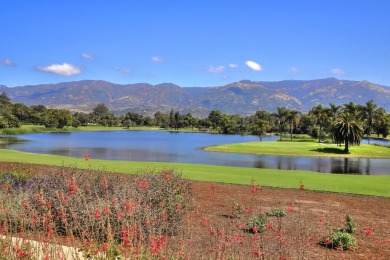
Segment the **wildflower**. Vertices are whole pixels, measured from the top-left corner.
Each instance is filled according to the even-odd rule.
[[[151,236],[151,245],[150,252],[154,254],[157,254],[161,252],[163,246],[165,245],[166,241],[166,236],[162,236],[161,238]]]
[[[321,216],[319,219],[319,223],[320,221],[322,223],[324,220]]]
[[[272,224],[269,222],[266,223],[266,228],[268,229],[272,229]]]
[[[165,170],[163,171],[164,179],[169,180],[171,179],[171,171],[167,170]]]
[[[216,192],[216,189],[214,183],[211,188],[211,196],[215,196]]]
[[[96,220],[100,220],[100,216],[99,211],[97,208],[95,211],[95,218]]]
[[[256,180],[252,179],[251,184],[252,184],[251,193],[253,194],[258,193],[261,189],[260,187],[255,185],[255,181]]]
[[[107,215],[111,213],[111,211],[109,207],[106,207],[102,212],[103,215]]]
[[[146,190],[148,187],[148,182],[146,180],[142,179],[142,180],[138,182],[136,179],[136,185],[137,187],[143,189],[141,190]]]
[[[74,180],[75,179],[71,179],[67,180],[67,183],[69,187],[68,194],[69,195],[76,194],[76,193],[78,189],[78,188]]]
[[[305,184],[304,186],[301,180],[301,185],[299,187],[300,190],[305,190]]]
[[[108,251],[106,250],[109,248],[109,244],[108,243],[104,243],[102,246],[102,252]]]
[[[367,235],[371,235],[372,234],[372,230],[368,228],[366,228],[365,231]]]
[[[103,176],[101,179],[101,183],[103,188],[107,189],[108,187],[108,182],[107,178]]]
[[[289,213],[293,212],[293,208],[290,204],[287,209]]]
[[[88,161],[90,159],[91,155],[87,152],[83,154],[83,157],[85,161]]]

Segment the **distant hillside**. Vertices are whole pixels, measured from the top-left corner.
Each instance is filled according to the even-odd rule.
[[[303,81],[293,80],[273,82],[265,82],[245,80],[218,87],[182,87],[168,83],[154,85],[143,83],[121,85],[99,80],[88,80],[73,82],[67,82],[55,84],[47,84],[9,88],[0,85],[0,91],[6,91],[13,102],[34,105],[42,104],[52,108],[64,108],[76,111],[90,112],[98,103],[105,103],[113,113],[120,114],[132,111],[151,115],[158,111],[168,112],[173,108],[185,113],[189,112],[197,116],[207,116],[211,110],[218,109],[225,113],[247,115],[252,114],[258,110],[276,111],[276,107],[281,106],[302,111],[307,111],[317,104],[328,106],[330,102],[341,105],[351,101],[361,105],[372,99],[380,106],[390,112],[390,88],[365,81],[354,81],[340,80],[333,78]]]

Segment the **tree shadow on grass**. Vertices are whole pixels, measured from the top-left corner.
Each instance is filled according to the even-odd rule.
[[[335,154],[345,154],[345,152],[343,148],[342,149],[338,148],[325,147],[323,148],[312,149],[311,151],[316,152],[322,153]]]

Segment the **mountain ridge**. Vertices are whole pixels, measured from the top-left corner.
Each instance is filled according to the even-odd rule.
[[[104,103],[113,113],[120,114],[130,111],[153,115],[156,111],[169,112],[172,108],[183,113],[191,113],[197,116],[207,116],[210,111],[218,109],[225,113],[232,114],[249,115],[258,110],[276,111],[276,107],[281,106],[306,112],[316,105],[321,104],[327,106],[331,103],[342,105],[351,101],[357,104],[363,104],[372,99],[380,107],[384,107],[388,112],[390,108],[390,87],[384,86],[366,81],[339,80],[335,78],[326,78],[324,79],[271,81],[273,82],[243,80],[222,86],[204,87],[184,87],[171,83],[163,83],[155,85],[147,83],[117,84],[102,80],[86,80],[49,84],[29,85],[9,88],[0,84],[0,92],[5,91],[14,103],[23,103],[27,105],[44,105],[51,108],[65,108],[74,111],[90,112],[97,104]]]

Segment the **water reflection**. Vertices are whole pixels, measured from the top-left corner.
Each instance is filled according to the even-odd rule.
[[[360,159],[358,159],[355,161],[350,161],[349,158],[341,158],[343,159],[335,160],[333,158],[331,165],[331,173],[344,174],[362,174],[361,170]],[[369,170],[366,174],[370,174]]]
[[[30,140],[24,143],[13,137],[5,137],[7,141],[2,144],[2,148],[18,150],[27,152],[51,154],[82,158],[83,154],[87,152],[91,154],[92,158],[99,159],[139,161],[151,161],[217,165],[294,170],[302,170],[315,171],[323,173],[352,174],[365,174],[369,175],[390,174],[390,159],[327,158],[323,157],[314,158],[302,157],[264,156],[211,152],[204,151],[198,148],[222,144],[248,142],[258,142],[258,136],[225,135],[201,133],[190,133],[147,131],[116,131],[114,132],[90,132],[58,133],[52,134],[48,133],[23,135],[23,139]],[[271,136],[263,137],[263,141],[273,141],[277,137]]]

